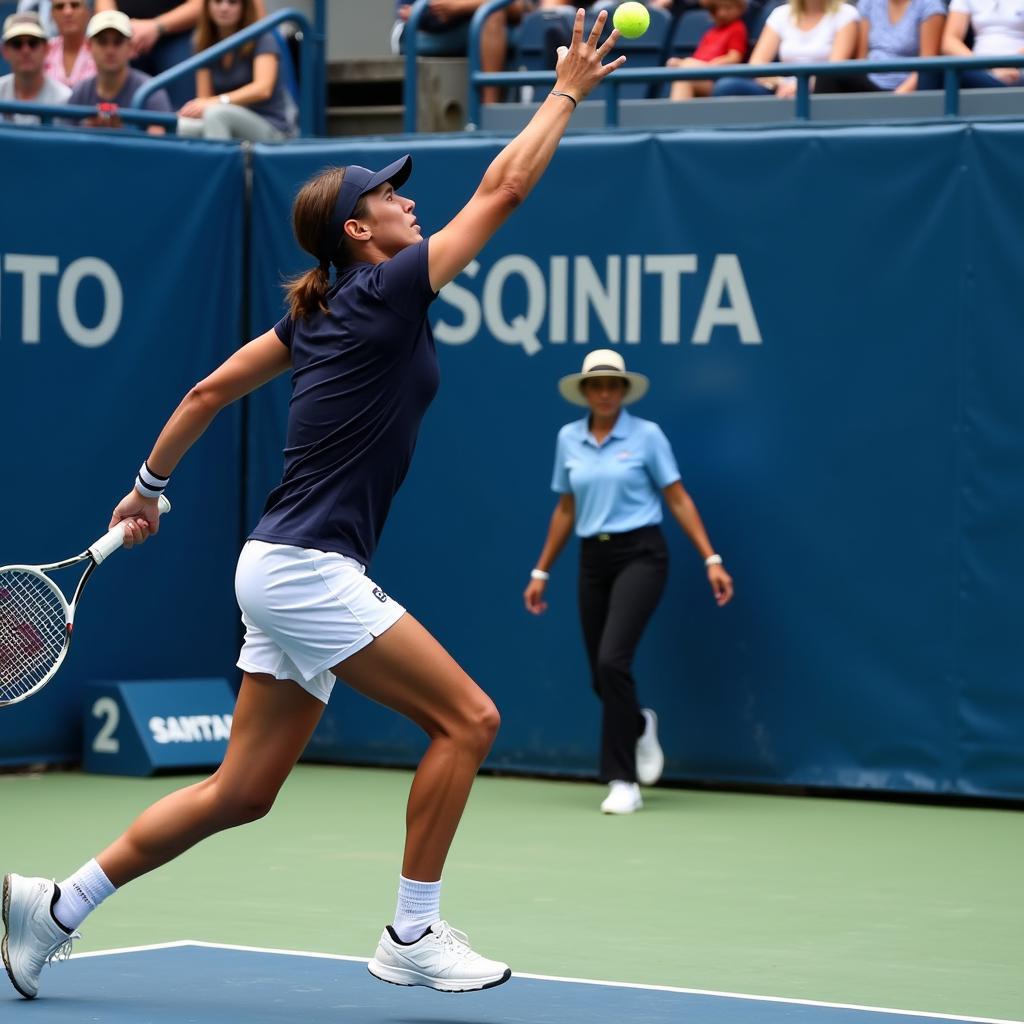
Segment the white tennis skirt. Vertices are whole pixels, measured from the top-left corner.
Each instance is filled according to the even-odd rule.
[[[246,633],[237,664],[243,671],[294,680],[326,704],[336,681],[330,669],[365,647],[404,616],[406,610],[365,575],[365,568],[357,560],[340,554],[249,539],[242,549],[236,570],[235,589]]]

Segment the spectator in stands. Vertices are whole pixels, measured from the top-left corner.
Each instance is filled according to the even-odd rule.
[[[44,68],[51,78],[71,88],[96,74],[96,66],[85,40],[85,31],[90,15],[90,3],[85,0],[53,0],[51,8],[58,33],[50,40]]]
[[[857,58],[872,60],[895,60],[904,57],[929,57],[938,55],[942,36],[946,10],[942,0],[859,0],[858,9],[860,16]],[[840,93],[890,91],[900,93],[939,88],[941,81],[941,73],[876,72],[864,75],[823,76],[817,80],[815,93]]]
[[[768,64],[777,59],[782,63],[815,63],[851,60],[857,47],[859,15],[856,8],[839,0],[790,0],[771,12],[750,56],[751,65]],[[712,95],[774,95],[781,98],[794,96],[796,92],[796,78],[784,76],[774,76],[758,79],[725,78],[717,80]]]
[[[420,20],[417,42],[417,53],[424,56],[462,56],[468,53],[469,27],[473,14],[486,0],[431,0],[428,10]],[[517,24],[528,4],[525,0],[519,0],[508,7],[494,12],[484,23],[481,35],[481,71],[505,71],[509,26]],[[404,50],[403,40],[405,27],[412,5],[404,0],[397,0],[395,25],[392,35],[392,48],[396,53]],[[501,89],[495,85],[482,88],[481,97],[484,103],[500,102]]]
[[[264,32],[256,41],[245,44],[240,50],[226,55],[210,67],[200,69],[196,75],[196,96],[180,109],[179,134],[216,139],[239,139],[265,142],[282,140],[295,135],[297,128],[297,107],[280,74],[281,49],[273,32]],[[194,39],[196,53],[254,23],[258,18],[253,0],[205,0]]]
[[[120,10],[130,18],[132,27],[131,58],[133,67],[152,77],[189,58],[192,54],[191,33],[197,24],[203,0],[94,0],[97,12]],[[178,107],[192,97],[193,82],[190,76],[171,83],[167,91]]]
[[[87,24],[86,35],[97,69],[96,76],[79,83],[74,89],[68,102],[72,105],[100,106],[97,116],[81,122],[88,127],[124,127],[116,109],[131,106],[135,92],[152,77],[129,66],[133,26],[127,15],[120,11],[104,10],[94,15]],[[143,106],[144,110],[172,112],[171,102],[166,92],[159,90],[148,97]],[[153,125],[146,130],[151,134],[163,135],[164,127]]]
[[[1018,56],[1024,53],[1024,5],[1016,0],[951,0],[942,41],[942,53],[954,56]],[[973,70],[960,73],[961,86],[968,88],[992,88],[1023,85],[1022,72],[1019,68],[993,67],[991,71]],[[973,51],[964,41],[969,27],[974,33]]]
[[[2,48],[4,58],[12,69],[11,73],[0,78],[0,100],[45,104],[64,104],[71,93],[67,87],[49,78],[43,70],[47,40],[45,31],[37,14],[27,12],[11,14],[3,22]],[[39,116],[27,114],[0,115],[0,120],[10,120],[22,124],[39,124]]]
[[[709,0],[708,9],[715,24],[701,37],[699,44],[691,57],[684,58],[672,57],[667,62],[667,66],[682,67],[693,67],[742,63],[748,49],[748,32],[742,18],[746,8],[746,0]],[[708,97],[711,93],[715,81],[709,79],[673,81],[670,96],[671,100],[687,100],[697,97]]]

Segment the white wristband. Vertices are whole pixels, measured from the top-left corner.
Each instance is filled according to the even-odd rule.
[[[163,494],[169,481],[169,477],[160,477],[150,470],[145,461],[141,466],[135,482],[135,488],[146,498],[156,498]]]
[[[531,570],[530,579],[546,581],[550,579],[550,573],[540,569],[536,568]]]
[[[723,561],[722,556],[718,554],[712,554],[705,559],[704,563],[706,567],[710,567],[714,565],[722,565]]]

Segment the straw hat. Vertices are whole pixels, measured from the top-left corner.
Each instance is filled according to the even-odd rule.
[[[581,372],[567,375],[561,378],[558,385],[561,396],[574,405],[588,406],[582,388],[583,383],[588,380],[600,378],[617,378],[627,381],[628,388],[623,399],[623,404],[631,404],[644,396],[649,389],[649,379],[645,375],[627,371],[622,355],[615,350],[603,349],[589,352],[584,359]]]

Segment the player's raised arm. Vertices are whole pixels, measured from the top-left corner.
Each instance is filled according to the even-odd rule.
[[[606,76],[625,62],[623,55],[606,64],[602,62],[620,36],[616,29],[600,47],[598,41],[607,18],[606,10],[600,13],[588,38],[583,37],[584,12],[581,8],[576,15],[571,46],[559,48],[556,84],[527,125],[502,151],[491,164],[472,198],[447,226],[429,239],[429,274],[431,286],[437,291],[453,279],[478,253],[516,207],[525,199],[547,167],[578,103]]]

